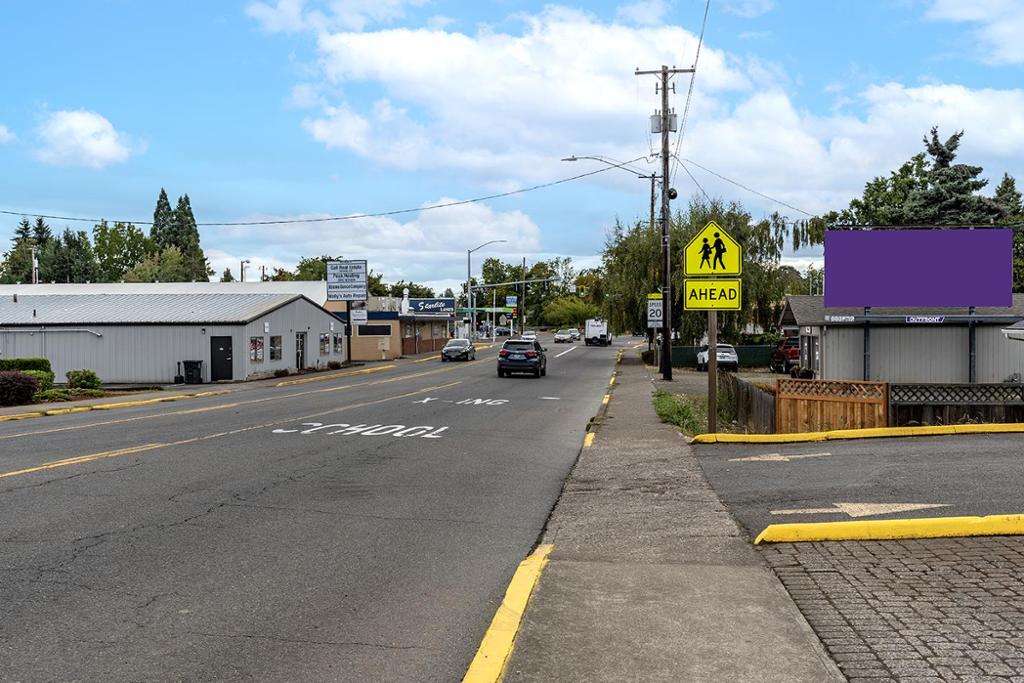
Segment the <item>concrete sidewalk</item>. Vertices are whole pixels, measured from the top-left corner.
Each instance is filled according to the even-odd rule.
[[[542,542],[554,544],[554,551],[529,604],[505,676],[506,681],[578,681],[821,682],[845,680],[781,584],[744,537],[708,483],[684,438],[672,427],[659,423],[651,402],[652,381],[638,358],[624,358],[607,416],[591,447],[585,448],[550,519]]]

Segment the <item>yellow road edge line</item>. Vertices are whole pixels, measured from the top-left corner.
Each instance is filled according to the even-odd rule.
[[[585,435],[583,446],[585,449],[591,447],[596,437],[596,432],[590,432]]]
[[[0,416],[0,422],[30,419],[40,417],[44,417],[46,414],[42,411],[38,411],[34,412],[30,412],[6,415]]]
[[[520,563],[510,582],[502,602],[498,608],[476,654],[463,679],[463,683],[496,683],[501,680],[508,660],[512,652],[525,610],[554,546],[549,543],[537,547],[535,551]]]
[[[420,359],[413,360],[412,363],[421,363],[436,360],[440,358],[440,354],[436,354],[438,355],[434,355]]]
[[[602,405],[607,405],[609,402],[611,397],[610,394],[605,394],[602,400]]]
[[[288,380],[277,383],[273,386],[278,387],[304,384],[319,381],[325,381],[352,376],[370,374],[397,367],[393,364],[386,365],[340,373],[335,373],[293,380]]]
[[[743,434],[713,433],[701,434],[692,438],[690,443],[702,444],[723,443],[793,443],[835,440],[906,437],[988,433],[1024,433],[1024,423],[1009,423],[1005,424],[988,423],[980,424],[906,427],[896,427],[838,430],[787,434]]]
[[[1024,514],[1008,514],[1006,515],[896,519],[884,520],[865,520],[813,523],[793,523],[769,525],[755,539],[754,544],[788,542],[862,540],[884,540],[1005,535],[1024,535]]]

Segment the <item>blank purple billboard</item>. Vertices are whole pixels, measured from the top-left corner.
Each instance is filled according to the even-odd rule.
[[[1012,303],[1012,231],[1008,229],[907,229],[903,230],[847,230],[827,231],[825,237],[825,307],[1010,307]]]

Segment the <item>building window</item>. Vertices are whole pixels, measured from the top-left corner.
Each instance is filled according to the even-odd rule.
[[[282,336],[270,336],[270,361],[280,361],[283,355],[282,350]]]
[[[370,336],[391,336],[391,325],[357,325],[357,333],[359,337]]]
[[[339,354],[343,353],[344,343],[344,338],[342,334],[336,333],[333,336],[333,347],[334,353]]]
[[[432,323],[432,337],[436,339],[444,336],[444,323]]]
[[[264,337],[250,337],[249,360],[255,363],[260,363],[264,362]]]
[[[330,335],[327,333],[321,333],[319,339],[319,345],[320,355],[330,355]]]

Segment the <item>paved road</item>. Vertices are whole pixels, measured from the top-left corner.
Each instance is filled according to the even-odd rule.
[[[1020,495],[1024,457],[1024,439],[1018,434],[834,441],[802,444],[723,444],[694,446],[708,480],[739,521],[753,537],[772,523],[997,514],[1024,512]],[[934,506],[900,511],[880,506],[912,504]]]
[[[469,364],[410,363],[386,372],[289,387],[248,387],[225,396],[100,413],[95,412],[0,424],[0,666],[4,679],[28,681],[72,680],[449,681],[461,678],[518,562],[532,548],[578,452],[587,421],[597,410],[618,349],[550,346],[549,373],[545,378],[496,378],[493,348]]]

